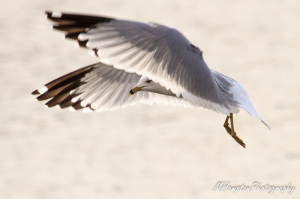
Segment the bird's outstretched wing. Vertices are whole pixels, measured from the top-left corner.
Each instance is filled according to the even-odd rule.
[[[50,82],[40,89],[34,91],[32,94],[39,95],[36,100],[49,100],[46,104],[47,107],[52,107],[57,105],[61,108],[72,107],[72,110],[84,109],[84,111],[96,110],[97,111],[114,110],[116,109],[134,105],[138,103],[151,104],[155,103],[160,104],[188,107],[193,107],[190,103],[181,98],[143,91],[138,92],[131,96],[127,96],[130,89],[136,85],[141,77],[139,75],[132,73],[128,73],[122,70],[119,70],[107,65],[99,63],[88,66],[84,67],[54,80]]]
[[[47,17],[54,22],[53,28],[57,30],[64,31],[66,38],[77,40],[80,46],[90,49],[95,55],[99,57],[101,62],[112,65],[115,68],[140,75],[146,75],[155,82],[170,90],[178,96],[182,96],[193,105],[213,110],[227,115],[231,112],[237,112],[237,103],[231,94],[222,91],[218,85],[211,71],[207,66],[202,57],[202,51],[190,43],[181,33],[174,29],[154,23],[144,23],[114,19],[107,17],[82,15],[47,11]]]

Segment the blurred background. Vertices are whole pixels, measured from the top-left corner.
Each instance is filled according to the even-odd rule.
[[[300,63],[299,59],[300,45],[300,1],[260,0],[239,1],[235,0],[214,0],[210,1],[174,0],[165,1],[157,0],[145,1],[103,0],[52,0],[7,1],[1,0],[0,15],[0,91],[0,198],[44,199],[63,198],[128,198],[132,199],[169,198],[175,199],[198,198],[233,198],[232,192],[214,193],[212,191],[218,181],[229,181],[231,185],[251,185],[256,181],[264,185],[282,186],[290,184],[296,188],[291,198],[299,198],[300,154],[299,136],[300,114]],[[246,150],[237,144],[227,133],[223,127],[225,116],[211,111],[158,105],[139,105],[111,112],[93,113],[71,112],[67,110],[49,109],[43,108],[44,102],[35,102],[35,98],[30,93],[53,79],[79,68],[99,61],[82,49],[75,48],[73,42],[62,40],[63,34],[51,30],[51,25],[44,14],[45,10],[65,11],[104,15],[124,19],[156,22],[178,29],[194,44],[204,51],[204,58],[209,67],[235,79],[246,88],[260,116],[273,128],[271,132],[260,122],[242,111],[235,117],[235,129],[247,146]],[[237,193],[236,198],[265,198],[268,194],[264,192]],[[272,198],[285,198],[287,194],[280,195],[278,191],[272,194]]]

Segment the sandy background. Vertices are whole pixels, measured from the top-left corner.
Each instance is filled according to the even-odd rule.
[[[233,193],[213,193],[212,190],[218,181],[230,181],[231,185],[252,185],[253,181],[277,186],[290,184],[296,188],[291,198],[300,198],[299,190],[300,186],[300,146],[299,142],[300,108],[300,63],[299,59],[300,47],[300,0],[280,1],[272,0],[226,1],[219,0],[209,1],[165,1],[159,0],[143,1],[113,1],[87,0],[83,1],[1,0],[0,15],[0,91],[0,199],[18,198],[27,199],[128,198],[132,199],[165,198],[177,199],[196,198],[233,198]],[[30,93],[52,79],[84,66],[97,62],[96,58],[89,56],[86,51],[73,47],[74,43],[63,40],[61,34],[50,30],[50,23],[46,21],[43,12],[47,9],[99,14],[134,20],[158,22],[178,29],[192,42],[204,51],[204,58],[210,67],[231,77],[240,82],[247,90],[259,114],[274,129],[270,131],[256,119],[242,112],[235,117],[235,127],[239,135],[247,145],[246,150],[238,145],[226,132],[222,125],[226,116],[205,110],[197,110],[156,105],[152,106],[141,105],[111,112],[86,114],[79,112],[60,111],[56,109],[45,109],[42,102],[36,102]],[[234,198],[265,198],[269,196],[264,192],[239,193]],[[287,198],[275,191],[271,198]]]

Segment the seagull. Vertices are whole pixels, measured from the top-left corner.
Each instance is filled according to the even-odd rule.
[[[268,124],[261,119],[251,102],[247,91],[235,80],[209,68],[203,58],[203,51],[191,43],[185,36],[175,29],[156,23],[146,23],[112,18],[108,17],[59,12],[46,11],[47,18],[53,22],[53,29],[64,32],[65,38],[77,41],[78,46],[88,49],[91,54],[99,58],[100,62],[81,68],[56,79],[46,84],[42,87],[32,92],[33,96],[38,94],[37,101],[47,100],[46,107],[57,107],[61,109],[68,107],[72,110],[95,111],[102,111],[113,110],[141,103],[152,105],[153,103],[185,107],[204,108],[226,115],[226,119],[223,125],[229,135],[245,148],[245,144],[237,135],[234,129],[233,114],[238,113],[240,108],[259,120],[271,130]]]

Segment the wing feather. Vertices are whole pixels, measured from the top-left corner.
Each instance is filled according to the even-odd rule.
[[[146,92],[148,91],[141,91],[132,96],[128,96],[128,93],[132,87],[136,86],[141,77],[139,75],[132,73],[128,73],[123,70],[116,69],[111,66],[100,63],[97,63],[77,70],[59,78],[45,85],[42,90],[47,90],[43,93],[39,93],[39,90],[34,91],[33,94],[41,94],[36,98],[39,100],[49,100],[45,106],[52,107],[57,105],[61,108],[71,107],[73,111],[83,109],[86,113],[87,109],[99,111],[114,110],[128,106],[132,106],[138,103],[150,104],[159,103],[173,105],[177,105],[185,107],[189,107],[189,103],[185,99],[172,96],[165,96],[161,94]]]
[[[56,101],[62,107],[71,106],[76,102],[93,109],[101,110],[113,109],[116,107],[122,107],[135,104],[139,102],[146,103],[157,103],[188,106],[201,107],[228,115],[231,113],[237,113],[239,108],[243,108],[249,113],[259,118],[245,90],[236,82],[227,77],[208,68],[203,58],[201,50],[189,42],[181,33],[174,29],[155,23],[143,23],[116,19],[108,17],[72,14],[68,13],[55,13],[47,11],[47,17],[54,22],[54,29],[65,32],[66,38],[75,39],[80,46],[91,49],[96,56],[98,56],[101,62],[110,65],[114,66],[113,76],[103,73],[101,78],[105,77],[105,80],[98,80],[94,77],[89,77],[90,73],[84,71],[80,73],[77,79],[83,74],[88,74],[84,85],[79,86],[75,85],[69,97],[59,92],[69,87],[65,80],[61,80],[65,88],[60,85],[56,88],[51,88],[53,92],[47,91],[48,87],[43,88],[34,92],[33,94],[42,94],[39,99],[48,99],[59,94],[60,97],[54,97],[49,105],[54,105]],[[121,90],[117,85],[122,85],[126,89],[134,86],[133,82],[137,82],[141,75],[145,75],[149,78],[172,92],[180,98],[145,92],[139,92],[130,98],[125,95],[127,91]],[[108,91],[115,88],[115,96]],[[119,82],[112,77],[121,78],[123,82]],[[120,70],[127,75],[119,75]],[[76,104],[76,109],[80,106]]]

